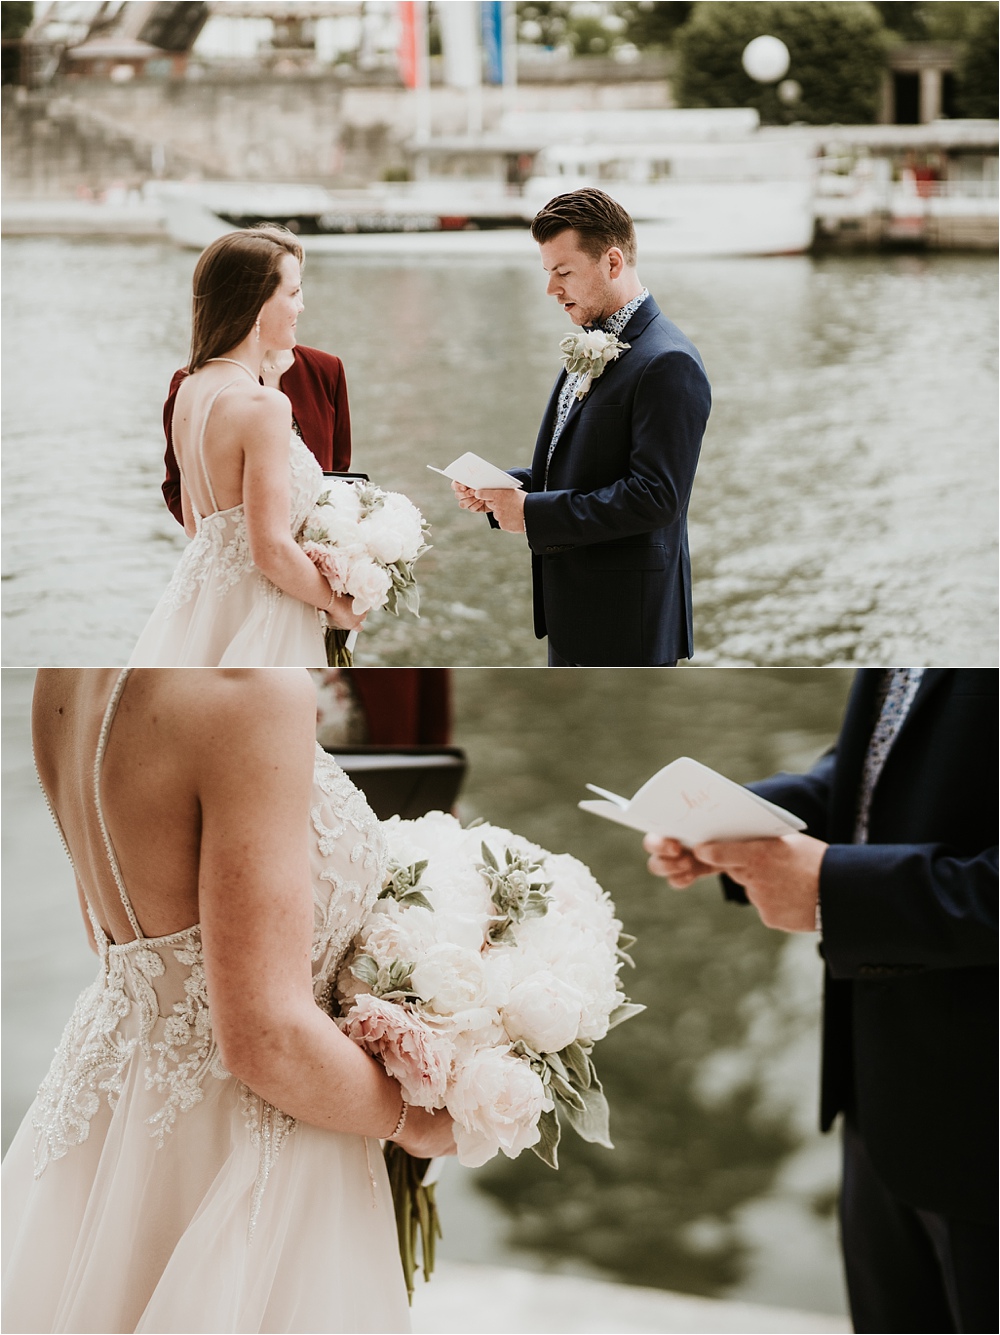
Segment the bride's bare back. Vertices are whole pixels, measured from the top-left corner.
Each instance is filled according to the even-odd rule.
[[[199,922],[199,867],[204,799],[223,800],[236,813],[255,777],[245,766],[226,786],[221,758],[232,752],[238,730],[241,749],[261,731],[262,712],[285,716],[290,708],[308,728],[312,687],[303,673],[283,672],[163,670],[132,672],[108,728],[100,774],[100,797],[105,823],[140,930],[147,938],[172,934]],[[33,705],[33,731],[37,768],[68,844],[82,887],[107,937],[119,944],[136,936],[114,879],[101,830],[94,788],[95,763],[100,747],[102,722],[118,676],[116,671],[43,670],[39,674]],[[307,734],[298,747],[308,774],[310,763]],[[266,740],[260,762],[266,763]]]
[[[183,382],[178,392],[172,427],[172,440],[189,506],[201,516],[233,508],[245,501],[245,478],[248,449],[253,457],[262,452],[277,456],[273,464],[278,468],[288,467],[283,460],[291,428],[291,404],[279,390],[258,385],[250,373],[230,361],[209,364]]]

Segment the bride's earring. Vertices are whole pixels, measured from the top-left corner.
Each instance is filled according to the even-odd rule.
[[[261,324],[259,316],[255,323],[255,328],[256,336],[259,342],[261,335]]]

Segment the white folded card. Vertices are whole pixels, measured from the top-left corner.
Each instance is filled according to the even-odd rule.
[[[644,784],[630,801],[589,783],[587,787],[603,800],[584,800],[578,804],[581,809],[643,832],[676,839],[688,847],[707,841],[730,841],[781,836],[805,828],[805,823],[797,817],[691,758],[681,757],[667,765]]]
[[[467,452],[443,469],[439,469],[432,465],[426,465],[429,469],[473,489],[522,489],[522,483],[491,463],[472,452]]]

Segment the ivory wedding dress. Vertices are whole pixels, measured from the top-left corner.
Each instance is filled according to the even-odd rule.
[[[198,924],[168,937],[144,938],[120,873],[100,804],[101,760],[128,670],[120,676],[106,710],[95,759],[92,819],[97,848],[102,844],[136,939],[117,945],[108,939],[87,902],[101,956],[97,980],[81,996],[38,1095],[9,1150],[3,1169],[4,1330],[14,1332],[392,1332],[410,1330],[389,1186],[378,1142],[296,1123],[225,1071],[214,1043]],[[336,764],[317,746],[309,837],[314,901],[313,972],[316,1003],[326,1005],[344,950],[383,883],[387,853],[376,818],[363,797]]]
[[[235,381],[221,387],[209,403],[198,443],[197,459],[214,510],[208,516],[195,515],[196,531],[130,656],[129,665],[149,667],[198,666],[326,666],[326,655],[320,611],[282,592],[253,564],[243,504],[219,510],[204,458],[204,439],[207,422],[218,396]],[[295,537],[324,487],[323,471],[300,437],[292,432],[290,447],[290,525]]]

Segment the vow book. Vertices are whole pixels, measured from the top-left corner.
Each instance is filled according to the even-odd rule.
[[[589,783],[585,786],[599,795],[601,800],[587,799],[578,804],[581,809],[643,832],[676,839],[687,847],[710,841],[730,841],[781,836],[805,829],[805,823],[793,814],[751,792],[708,767],[688,757],[681,757],[667,765],[646,782],[630,801]]]
[[[522,484],[504,471],[472,452],[467,452],[443,469],[427,464],[429,469],[473,489],[522,489]]]

